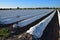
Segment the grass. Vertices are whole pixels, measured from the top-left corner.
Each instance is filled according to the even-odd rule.
[[[0,40],[4,39],[10,36],[10,34],[8,30],[9,29],[4,28],[0,30]]]

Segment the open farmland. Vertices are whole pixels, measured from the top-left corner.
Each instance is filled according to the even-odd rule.
[[[26,37],[23,37],[24,34],[26,33],[27,34],[26,36],[29,34],[32,35],[32,37],[31,40],[36,40],[37,39],[38,40],[38,39],[41,39],[41,40],[57,40],[59,35],[58,35],[59,33],[58,32],[59,32],[59,23],[58,23],[58,11],[53,9],[41,9],[41,10],[0,10],[0,29],[6,28],[10,32],[10,37],[6,38],[6,40],[10,39],[10,40],[18,40],[18,39],[21,40],[24,39],[24,40],[29,40],[29,38],[28,37],[26,38]],[[11,36],[12,35],[12,37]],[[22,37],[23,37],[23,38]],[[22,39],[21,39],[22,38]]]

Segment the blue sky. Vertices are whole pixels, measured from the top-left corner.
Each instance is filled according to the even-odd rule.
[[[0,0],[0,8],[5,8],[9,7],[7,8],[14,7],[14,8],[17,7],[24,7],[22,8],[27,7],[60,7],[60,0]]]

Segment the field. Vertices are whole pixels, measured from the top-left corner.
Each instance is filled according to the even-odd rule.
[[[4,39],[5,38],[6,40],[10,39],[10,40],[17,40],[17,39],[22,39],[20,38],[20,35],[22,35],[22,37],[25,37],[25,39],[24,40],[27,38],[25,36],[27,35],[27,37],[29,39],[28,37],[30,37],[31,38],[31,40],[33,39],[36,39],[37,38],[37,39],[39,38],[40,39],[42,37],[42,39],[45,38],[45,40],[47,39],[48,40],[49,37],[46,34],[43,35],[47,36],[46,38],[44,36],[42,37],[43,34],[43,32],[45,33],[45,32],[50,33],[48,32],[49,30],[53,30],[54,29],[55,32],[58,29],[58,21],[57,21],[58,19],[57,19],[57,13],[56,10],[53,9],[41,9],[41,10],[39,9],[38,10],[0,10],[0,38],[2,34]],[[50,27],[50,26],[54,26],[55,25],[55,29],[53,27]],[[53,36],[53,40],[55,37]],[[54,14],[56,15],[54,16]],[[52,25],[52,23],[54,24]],[[52,32],[50,32],[52,34]],[[23,34],[25,35],[23,36]],[[52,38],[50,38],[51,40]],[[56,20],[56,21],[53,21]],[[56,22],[56,23],[53,22]],[[28,33],[28,34],[25,33]],[[49,25],[51,25],[49,26]],[[50,27],[50,29],[49,28]],[[48,31],[47,30],[48,29]],[[44,31],[44,30],[46,30]],[[1,33],[1,32],[3,32]],[[30,34],[32,34],[30,35]],[[6,36],[8,36],[6,37]],[[35,38],[35,37],[37,37]],[[56,24],[56,25],[55,24]],[[48,26],[48,27],[47,26]],[[46,28],[47,27],[47,28]],[[51,29],[52,28],[52,29]],[[55,30],[56,29],[56,30]],[[29,34],[29,35],[28,35]],[[50,34],[49,34],[50,35]],[[54,34],[55,35],[55,34]],[[57,35],[57,34],[56,35]],[[52,35],[51,35],[52,36]],[[32,37],[32,38],[31,38]],[[23,39],[23,38],[22,38]]]

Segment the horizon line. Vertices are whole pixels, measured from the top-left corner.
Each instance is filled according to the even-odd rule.
[[[5,7],[1,6],[0,8],[18,8],[16,7],[23,8],[47,8],[45,7],[52,8],[60,8],[60,7],[54,7],[44,6],[32,7],[23,7],[17,6],[13,6],[7,7],[9,6]]]

